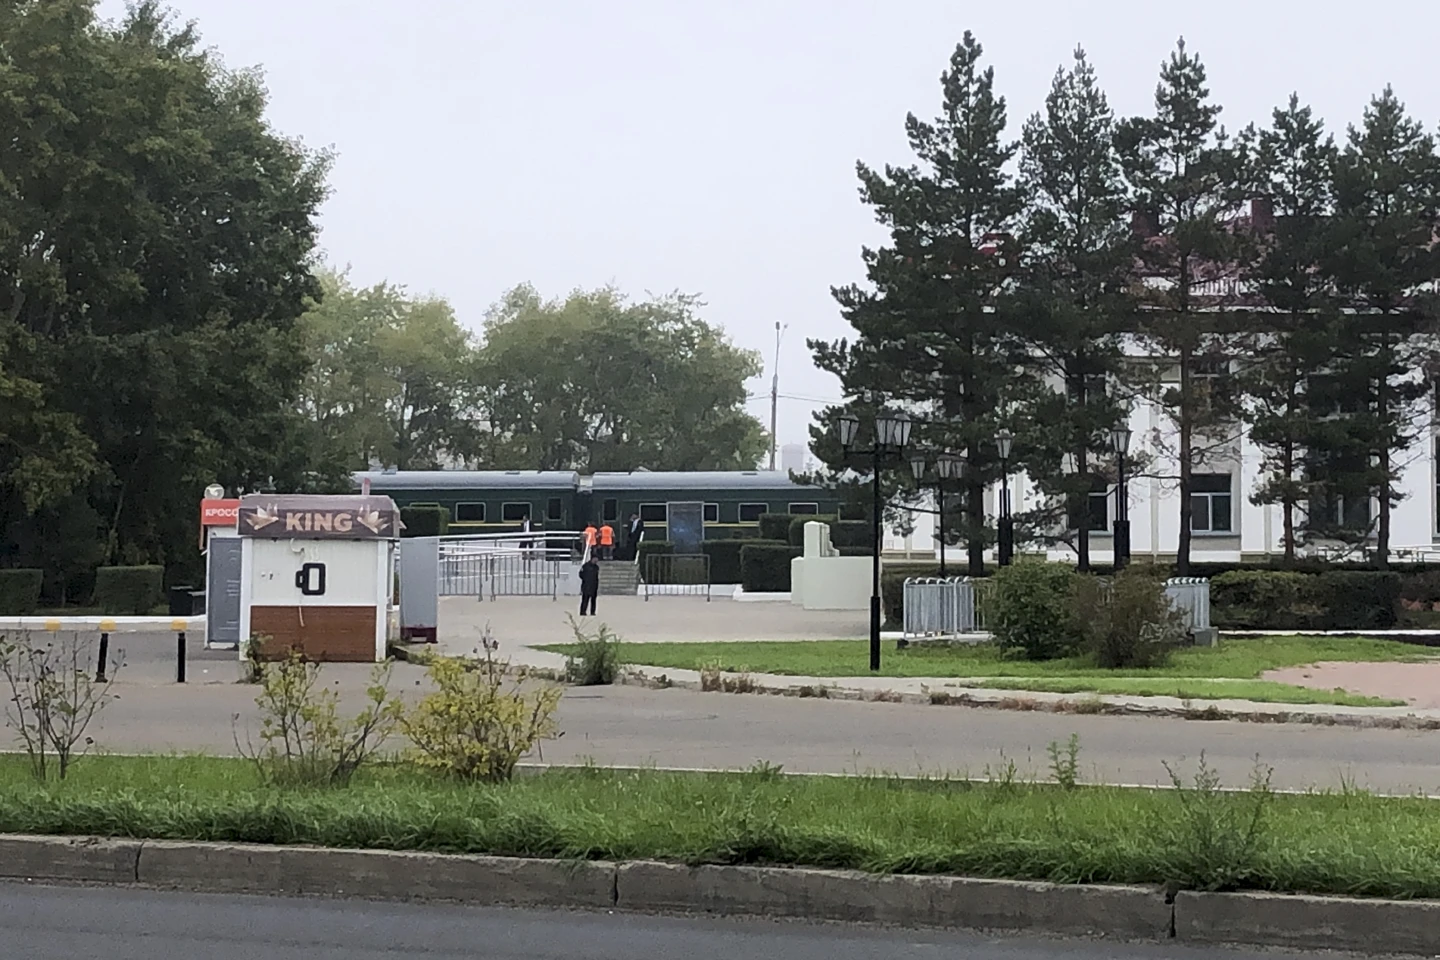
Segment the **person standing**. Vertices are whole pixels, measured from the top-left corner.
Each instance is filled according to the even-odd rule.
[[[613,559],[613,554],[615,538],[615,531],[608,521],[603,523],[599,531],[600,554],[602,559],[607,560]]]
[[[627,536],[628,559],[634,560],[638,554],[638,546],[643,536],[644,528],[644,522],[638,514],[632,514],[629,521]]]
[[[597,563],[592,557],[582,565],[580,571],[581,600],[580,605],[580,616],[595,615],[599,586],[599,568]]]
[[[587,525],[583,532],[584,542],[590,554],[593,558],[598,542],[598,531],[592,520]]]

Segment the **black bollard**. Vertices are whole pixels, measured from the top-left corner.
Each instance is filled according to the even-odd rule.
[[[100,636],[98,663],[95,678],[96,683],[105,683],[107,676],[107,668],[109,641],[109,636],[107,632],[102,632]]]
[[[182,684],[186,682],[186,633],[182,630],[177,632],[177,649],[176,682]]]

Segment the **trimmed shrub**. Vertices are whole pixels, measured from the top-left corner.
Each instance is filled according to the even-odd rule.
[[[706,540],[702,545],[702,550],[710,559],[710,583],[715,584],[737,584],[742,582],[741,569],[741,555],[745,546],[756,541],[739,539]]]
[[[672,541],[658,540],[642,540],[638,546],[637,553],[642,570],[645,564],[645,558],[651,555],[670,555],[674,553],[674,545]]]
[[[838,519],[832,515],[793,515],[787,534],[789,543],[793,546],[804,547],[804,529],[806,524],[810,522],[819,522],[831,527],[832,542],[833,544],[833,525]]]
[[[1235,570],[1218,575],[1211,580],[1212,622],[1219,628],[1262,629],[1312,629],[1322,618],[1322,608],[1313,601],[1315,575],[1279,570]]]
[[[788,542],[790,526],[793,518],[791,514],[785,513],[766,513],[761,515],[758,520],[759,539],[774,541]]]
[[[123,566],[101,567],[96,571],[96,580],[93,595],[93,605],[99,607],[103,615],[146,615],[162,603],[164,568],[159,565]]]
[[[1331,570],[1311,578],[1313,602],[1322,610],[1321,628],[1331,630],[1389,629],[1395,626],[1401,591],[1401,576],[1392,572]]]
[[[747,592],[788,592],[791,588],[791,572],[790,561],[800,553],[784,541],[753,540],[743,546],[740,557],[742,587]]]
[[[9,616],[24,616],[32,614],[38,606],[43,580],[43,571],[36,568],[0,569],[0,615]]]
[[[1401,601],[1411,608],[1429,610],[1440,609],[1440,570],[1428,570],[1404,577],[1401,592]]]
[[[842,519],[831,523],[830,531],[832,544],[843,552],[847,548],[857,548],[868,554],[873,550],[874,539],[871,524],[864,520],[850,520]]]
[[[450,516],[449,509],[443,506],[409,506],[401,509],[401,520],[404,527],[401,534],[404,538],[421,537],[434,537],[443,536],[447,533]]]
[[[1019,563],[999,569],[995,576],[987,614],[995,642],[1005,652],[1017,652],[1029,660],[1047,660],[1076,654],[1083,634],[1076,620],[1073,596],[1078,575],[1067,566],[1051,563]]]

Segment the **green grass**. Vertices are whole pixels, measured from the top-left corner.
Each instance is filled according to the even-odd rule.
[[[1440,816],[1431,800],[1377,798],[1354,792],[1302,796],[1094,788],[1028,784],[1003,773],[987,784],[871,778],[788,778],[763,770],[748,774],[675,774],[589,770],[551,773],[501,786],[459,785],[397,767],[363,772],[349,789],[284,791],[262,788],[247,762],[194,758],[92,758],[82,761],[65,784],[31,782],[21,757],[0,756],[0,832],[276,843],[593,859],[652,858],[691,863],[804,865],[880,872],[941,873],[1065,882],[1114,882],[1409,897],[1440,897]],[[1246,828],[1258,814],[1260,826],[1249,843]]]
[[[1177,650],[1167,666],[1146,670],[1104,670],[1081,656],[1039,663],[1004,657],[993,645],[926,646],[900,650],[888,643],[882,659],[881,676],[956,678],[978,681],[997,677],[1000,689],[1178,696],[1195,699],[1246,699],[1267,702],[1360,705],[1399,705],[1400,701],[1363,697],[1341,691],[1316,690],[1258,680],[1265,671],[1329,661],[1411,661],[1434,657],[1424,648],[1388,640],[1326,637],[1268,637],[1252,639],[1226,639],[1214,647]],[[621,662],[667,668],[696,669],[717,663],[724,671],[800,676],[837,677],[868,675],[868,640],[823,640],[819,641],[621,644]],[[1165,684],[1164,680],[1211,680],[1248,681],[1240,684],[1201,683]],[[542,649],[569,654],[574,645],[551,645]]]

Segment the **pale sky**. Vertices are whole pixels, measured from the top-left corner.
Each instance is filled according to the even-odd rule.
[[[804,441],[812,409],[839,396],[837,381],[813,368],[804,340],[848,335],[828,290],[863,278],[859,247],[883,239],[856,193],[854,163],[909,163],[902,122],[907,110],[929,118],[938,110],[940,73],[965,29],[975,30],[1010,108],[1011,135],[1041,106],[1052,75],[1083,44],[1119,116],[1150,112],[1159,65],[1181,34],[1205,62],[1228,129],[1262,122],[1296,90],[1339,136],[1387,82],[1429,130],[1440,120],[1434,61],[1440,13],[1437,0],[1213,0],[1183,5],[1128,0],[1016,0],[994,3],[910,0],[171,0],[232,66],[263,66],[272,100],[269,116],[277,131],[338,152],[321,236],[325,257],[363,285],[385,280],[446,297],[472,328],[506,288],[529,281],[548,297],[611,283],[636,296],[678,290],[704,296],[706,319],[722,325],[739,345],[764,351],[767,375],[753,384],[752,410],[767,424],[775,321],[789,324],[780,361],[780,392],[800,399],[780,400],[779,441]],[[119,15],[124,0],[100,0],[102,14]]]

